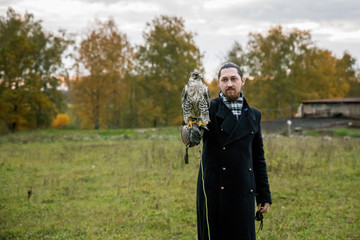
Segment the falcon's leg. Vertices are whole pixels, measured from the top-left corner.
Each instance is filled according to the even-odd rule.
[[[196,121],[192,121],[190,120],[187,126],[187,128],[193,128],[193,126],[192,125],[196,123]]]

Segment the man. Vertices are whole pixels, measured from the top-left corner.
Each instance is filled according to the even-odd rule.
[[[217,82],[220,89],[219,97],[212,100],[209,111],[210,117],[209,130],[204,132],[203,139],[203,153],[198,177],[197,192],[197,215],[198,239],[225,240],[239,239],[244,240],[255,240],[255,197],[259,209],[263,213],[268,212],[271,202],[262,138],[260,123],[261,113],[256,109],[249,106],[242,94],[241,90],[246,81],[239,67],[233,63],[226,63],[220,69]],[[190,140],[198,144],[201,138],[200,131],[191,131]]]

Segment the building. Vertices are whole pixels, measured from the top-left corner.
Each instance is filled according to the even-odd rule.
[[[328,99],[310,100],[302,101],[299,107],[296,117],[300,117],[305,118],[305,117],[318,118],[327,118],[331,117],[340,118],[345,118],[360,119],[360,98],[336,98],[332,99]]]

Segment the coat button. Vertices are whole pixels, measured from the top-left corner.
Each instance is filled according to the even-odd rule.
[[[221,190],[224,190],[224,188],[225,187],[221,186]]]
[[[253,130],[252,132],[251,130],[251,134],[254,134]]]
[[[252,171],[252,168],[249,168],[249,171]]]
[[[221,131],[223,131],[225,130],[221,128]]]
[[[227,169],[224,167],[221,169],[224,171]]]
[[[226,147],[221,148],[224,150],[226,150]]]
[[[253,193],[253,189],[250,189],[250,193]]]

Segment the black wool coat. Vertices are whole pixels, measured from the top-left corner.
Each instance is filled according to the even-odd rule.
[[[256,109],[249,106],[244,98],[242,113],[238,120],[219,98],[211,100],[209,112],[211,121],[208,125],[209,131],[204,132],[203,141],[203,152],[199,172],[197,186],[197,215],[198,237],[200,240],[209,239],[208,234],[210,231],[210,240],[255,240],[255,198],[258,203],[271,202],[271,198],[264,155],[263,144],[260,123],[261,113]]]

